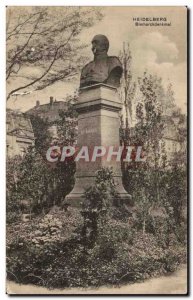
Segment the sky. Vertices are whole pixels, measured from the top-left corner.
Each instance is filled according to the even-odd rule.
[[[132,55],[132,72],[135,81],[145,71],[162,77],[164,88],[172,82],[176,103],[182,110],[182,112],[186,112],[187,105],[187,63],[186,8],[184,7],[104,7],[102,10],[104,14],[104,18],[98,23],[92,27],[83,31],[80,38],[85,42],[89,44],[95,34],[105,34],[108,38],[110,42],[110,46],[108,54],[118,56],[122,47],[124,42],[129,43]],[[37,99],[42,104],[48,102],[51,95],[58,100],[65,99],[66,95],[72,94],[75,89],[79,87],[79,76],[76,79],[71,82],[59,82],[52,86],[40,91],[35,91],[29,95],[23,96],[12,97],[6,106],[14,109],[18,109],[22,111],[26,111],[35,105]],[[134,18],[167,18],[167,22],[172,26],[161,26],[157,27],[153,26],[135,26]],[[91,61],[93,57],[90,46],[85,51]]]

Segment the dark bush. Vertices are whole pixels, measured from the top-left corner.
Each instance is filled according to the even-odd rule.
[[[119,284],[125,282],[134,282],[169,272],[174,271],[181,261],[183,261],[185,256],[184,248],[177,243],[170,246],[167,249],[162,247],[154,235],[148,233],[144,234],[137,230],[127,223],[111,219],[106,220],[105,224],[99,223],[98,234],[93,247],[89,247],[82,238],[80,230],[83,221],[79,213],[79,218],[76,210],[70,210],[69,212],[61,213],[58,217],[50,215],[33,223],[27,225],[21,224],[15,229],[10,230],[8,235],[7,252],[8,257],[7,262],[8,278],[16,281],[20,283],[32,283],[52,288],[57,288],[85,286],[99,286],[105,284]]]
[[[85,199],[82,211],[72,208],[65,211],[60,210],[35,219],[26,224],[21,223],[9,226],[7,237],[7,264],[8,278],[21,283],[32,283],[50,288],[79,287],[97,286],[111,284],[131,283],[174,271],[181,262],[185,262],[186,253],[184,240],[179,239],[175,223],[170,221],[173,211],[165,207],[165,216],[156,217],[151,215],[148,207],[144,209],[147,199],[143,197],[140,205],[136,205],[135,214],[132,218],[121,217],[121,207],[116,208],[111,205],[116,194],[111,171],[102,169],[97,175],[96,185],[85,191]]]

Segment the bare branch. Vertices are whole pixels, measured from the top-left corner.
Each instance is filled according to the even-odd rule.
[[[73,73],[66,73],[62,75],[58,76],[54,76],[46,81],[42,83],[43,84],[39,86],[36,90],[41,90],[47,87],[52,85],[58,81],[61,80],[70,78],[75,76],[79,74],[78,73],[77,71]]]
[[[22,53],[22,51],[26,48],[30,41],[37,27],[40,20],[40,15],[39,18],[38,18],[36,23],[34,27],[34,29],[27,40],[25,44],[21,48],[15,55],[12,60],[12,64],[9,66],[7,71],[8,73],[6,79],[8,79],[12,71],[12,69],[16,62],[16,60],[20,53]]]
[[[46,70],[41,76],[37,78],[33,81],[23,86],[17,88],[11,91],[8,95],[7,100],[9,99],[12,94],[18,91],[28,87],[35,84],[37,82],[44,78],[48,73],[50,71],[56,60],[58,52],[61,48],[67,46],[65,45],[69,43],[69,41],[73,35],[73,30],[72,32],[65,44],[61,45],[56,49],[54,57],[48,68]]]
[[[56,7],[51,9],[49,7],[43,8],[39,7],[35,12],[33,8],[15,11],[10,20],[10,26],[8,26],[7,43],[7,69],[8,91],[7,101],[13,93],[27,88],[33,85],[33,89],[42,89],[53,84],[59,80],[69,79],[73,74],[74,76],[79,72],[79,68],[82,64],[85,56],[81,56],[82,51],[87,45],[80,42],[79,35],[84,28],[88,28],[92,26],[94,22],[101,19],[101,14],[97,12],[97,8],[80,8],[74,7],[60,8]],[[30,68],[32,68],[32,72],[29,72]],[[21,78],[25,79],[25,81],[19,79]]]
[[[9,40],[10,39],[12,35],[14,35],[14,32],[16,32],[15,34],[18,34],[21,29],[22,29],[24,25],[28,23],[31,19],[38,15],[42,14],[45,9],[36,13],[30,14],[29,17],[28,17],[22,22],[18,24],[14,27],[12,31],[7,33],[7,37],[6,40]],[[19,30],[18,32],[16,31]]]

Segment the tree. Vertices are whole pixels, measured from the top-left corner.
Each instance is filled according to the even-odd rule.
[[[123,136],[124,144],[128,145],[129,139],[129,116],[132,116],[132,101],[133,101],[136,89],[136,85],[134,81],[133,83],[133,78],[131,70],[132,57],[131,52],[128,43],[126,48],[125,43],[123,43],[123,49],[121,53],[120,54],[120,59],[122,63],[123,69],[123,75],[121,81],[121,97],[123,101],[125,112],[125,128]]]
[[[44,157],[47,150],[50,146],[51,142],[51,135],[49,131],[50,124],[49,123],[47,119],[45,120],[38,116],[34,115],[30,115],[30,118],[33,129],[34,134],[35,138],[35,147],[37,152],[41,153],[42,157],[43,155]]]
[[[56,124],[58,131],[58,137],[59,141],[58,146],[61,146],[61,152],[63,146],[75,143],[76,139],[77,130],[76,126],[77,122],[76,113],[72,104],[75,100],[74,97],[69,97],[68,102],[68,107],[67,111],[60,111],[60,119],[51,123],[36,116],[31,116],[32,124],[35,136],[35,145],[27,150],[23,158],[18,157],[13,160],[8,160],[7,165],[7,184],[8,214],[10,222],[15,220],[19,213],[14,214],[16,209],[22,214],[22,206],[31,212],[40,213],[49,209],[51,206],[56,205],[62,206],[64,198],[72,189],[74,184],[75,162],[72,160],[61,162],[60,159],[56,163],[51,163],[46,160],[46,153],[52,142],[49,132],[49,127]]]
[[[175,105],[174,93],[172,84],[170,82],[167,87],[165,99],[164,108],[164,113],[167,114],[171,114],[174,109]]]
[[[78,115],[74,107],[74,104],[77,100],[78,99],[76,95],[72,96],[69,96],[67,100],[67,110],[65,111],[60,111],[59,114],[60,117],[55,123],[57,127],[58,137],[60,141],[64,146],[76,144],[77,140],[78,128],[78,118],[77,120]]]
[[[19,166],[21,161],[21,157],[19,156],[15,156],[14,159],[8,159],[6,162],[6,219],[7,223],[15,222],[19,219],[21,211],[20,206],[20,200],[18,196],[17,198],[17,192],[18,188],[17,184],[18,180]]]
[[[28,93],[25,89],[29,88],[33,90],[41,90],[51,85],[60,80],[65,80],[75,75],[84,62],[84,58],[79,54],[86,45],[80,41],[80,34],[84,29],[93,25],[96,21],[101,19],[102,15],[99,9],[94,7],[90,8],[86,7],[41,7],[36,6],[32,7],[7,7],[7,34],[6,38],[7,44],[7,54],[6,77],[8,84],[8,90],[7,101],[10,96],[19,92]]]
[[[162,112],[160,103],[164,93],[161,82],[161,79],[146,73],[138,80],[138,87],[142,97],[136,107],[136,120],[137,122],[134,128],[134,133],[131,137],[131,145],[142,146],[145,151],[146,161],[144,162],[131,162],[124,171],[123,179],[125,187],[134,199],[137,207],[137,215],[144,233],[145,234],[147,222],[150,216],[149,213],[156,203],[160,206],[160,177],[161,175],[160,170],[163,166],[165,161],[165,155],[164,146],[162,142],[163,128]]]
[[[58,205],[61,206],[64,198],[72,189],[74,182],[75,165],[73,161],[53,163],[53,165],[46,161],[44,156],[37,151],[33,146],[28,151],[23,158],[14,163],[10,160],[8,163],[7,172],[7,204],[8,213],[11,214],[16,210],[22,212],[22,206],[25,211],[28,206],[30,212],[40,213],[47,210],[54,205]]]
[[[148,155],[148,160],[150,164],[153,164],[154,168],[157,169],[159,164],[159,160],[161,151],[161,146],[160,142],[163,136],[164,123],[162,117],[162,112],[161,103],[164,96],[164,91],[162,85],[161,78],[151,75],[149,75],[145,72],[142,78],[139,78],[139,87],[142,94],[143,99],[144,103],[143,110],[144,108],[144,114],[138,121],[135,132],[138,144],[141,144],[145,146],[146,152]],[[137,117],[141,116],[140,112],[142,108],[137,107]]]

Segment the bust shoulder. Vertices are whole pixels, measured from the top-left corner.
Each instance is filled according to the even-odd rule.
[[[95,61],[91,61],[85,65],[82,69],[81,73],[84,74],[85,72],[86,71],[92,67],[94,62]]]
[[[108,58],[110,61],[119,63],[121,66],[121,63],[118,57],[116,56],[108,56]]]
[[[109,56],[108,63],[109,75],[109,79],[113,77],[117,77],[119,82],[120,77],[121,78],[123,70],[122,65],[118,57],[114,56]]]
[[[120,79],[123,71],[121,63],[118,57],[114,56],[104,56],[104,55],[99,57],[95,60],[91,61],[84,66],[81,73],[80,82],[80,87],[82,87],[98,83],[103,83],[110,84],[117,87],[120,85]]]
[[[118,57],[114,56],[109,56],[108,59],[108,63],[111,68],[111,70],[112,70],[117,67],[120,67],[122,70],[122,65]]]

